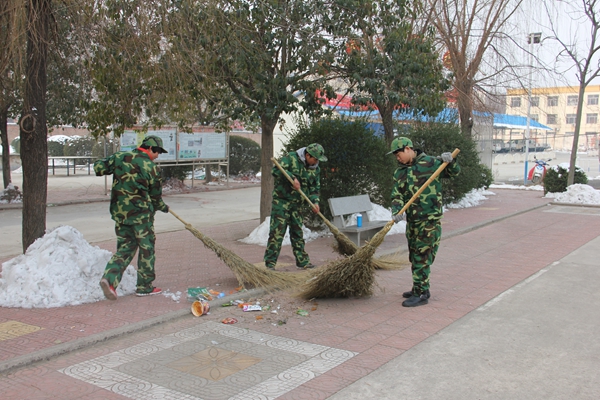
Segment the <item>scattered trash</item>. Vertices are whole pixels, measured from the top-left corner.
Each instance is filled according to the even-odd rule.
[[[243,309],[244,312],[251,311],[261,311],[262,309],[263,308],[259,305],[244,305],[242,309]]]
[[[187,297],[189,301],[204,300],[209,300],[207,301],[213,300],[213,296],[210,294],[209,290],[205,287],[196,287],[194,288],[188,288],[187,291]]]
[[[263,318],[263,316],[262,315],[258,315],[254,318],[257,320],[262,320]]]
[[[208,302],[204,301],[196,301],[191,305],[191,310],[194,316],[198,317],[209,313],[210,308],[210,304]]]
[[[224,324],[234,324],[238,322],[237,319],[228,317],[228,318],[223,319],[221,322]]]
[[[309,314],[309,312],[303,309],[299,309],[296,311],[296,315],[297,314],[301,316],[308,316]]]
[[[237,303],[233,300],[231,300],[231,301],[223,303],[224,304],[221,304],[222,307],[235,306],[237,306]]]

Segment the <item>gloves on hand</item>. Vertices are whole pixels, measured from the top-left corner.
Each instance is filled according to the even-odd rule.
[[[169,206],[167,205],[165,205],[165,209],[163,211],[164,213],[168,213],[169,211]]]
[[[395,223],[397,223],[404,220],[405,218],[405,213],[398,213],[394,215],[393,216],[392,218]]]
[[[446,163],[450,163],[453,161],[453,157],[451,153],[449,152],[445,152],[441,154],[441,160]]]

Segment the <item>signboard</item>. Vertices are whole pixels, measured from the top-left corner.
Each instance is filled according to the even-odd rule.
[[[151,135],[157,136],[161,138],[163,142],[163,147],[168,153],[160,154],[156,161],[169,161],[176,160],[177,155],[176,150],[177,147],[176,142],[176,136],[177,134],[176,129],[166,129],[162,130],[150,130],[146,133],[139,131],[129,130],[125,130],[120,139],[121,151],[131,151],[140,146],[144,138]]]
[[[222,160],[227,158],[227,133],[215,133],[211,132],[207,133],[190,133],[180,132],[178,135],[178,140],[179,144],[178,149],[178,160],[209,160],[218,159]]]

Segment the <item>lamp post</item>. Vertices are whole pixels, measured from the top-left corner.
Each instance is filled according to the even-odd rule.
[[[530,60],[529,67],[528,98],[527,109],[526,130],[525,133],[525,151],[524,174],[524,185],[527,185],[528,179],[528,162],[529,148],[530,126],[531,97],[532,85],[533,54],[533,44],[539,44],[541,41],[541,33],[530,33],[528,36],[527,42],[529,45]]]

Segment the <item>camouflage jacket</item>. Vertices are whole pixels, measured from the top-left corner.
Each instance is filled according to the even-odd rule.
[[[316,168],[308,168],[304,161],[298,153],[304,154],[304,148],[296,152],[289,153],[281,158],[279,162],[282,167],[292,179],[297,178],[301,186],[300,188],[313,204],[319,204],[320,184],[320,168],[317,163]],[[275,178],[273,196],[272,198],[295,203],[301,203],[303,199],[300,193],[293,189],[292,185],[278,168],[275,165],[272,170],[272,174]]]
[[[394,174],[394,186],[391,197],[392,201],[392,214],[397,214],[419,189],[433,174],[443,163],[440,159],[425,154],[416,149],[417,155],[411,165],[400,164]],[[443,213],[442,206],[442,189],[441,178],[446,178],[456,176],[460,171],[460,167],[455,159],[429,185],[412,204],[408,208],[406,214],[407,221],[428,220],[440,219]]]
[[[128,225],[138,224],[152,219],[156,211],[164,211],[169,210],[162,199],[162,187],[159,167],[152,161],[146,153],[136,149],[130,152],[118,152],[104,159],[97,160],[94,164],[94,170],[97,176],[108,175],[113,175],[110,209],[112,219],[118,223]]]

